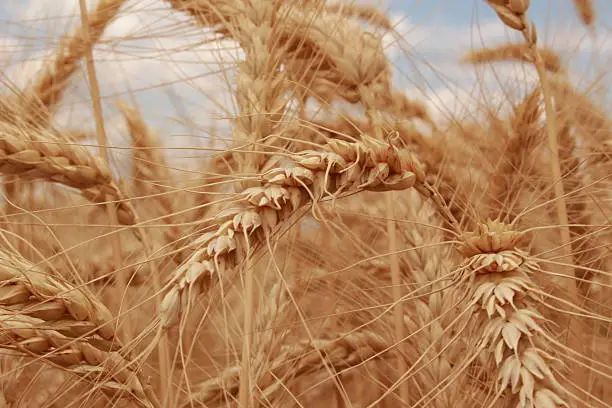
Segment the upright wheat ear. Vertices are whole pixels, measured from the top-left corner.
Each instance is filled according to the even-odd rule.
[[[574,279],[575,275],[573,254],[571,248],[571,238],[567,210],[566,197],[564,189],[559,152],[559,130],[557,124],[557,118],[552,99],[553,95],[550,84],[550,75],[546,72],[543,60],[537,48],[537,33],[535,25],[527,18],[527,11],[529,7],[529,0],[487,0],[490,6],[495,10],[499,17],[508,27],[520,31],[529,47],[534,60],[534,64],[538,74],[545,109],[546,119],[545,123],[549,150],[551,156],[550,165],[551,181],[555,197],[554,202],[556,209],[560,239],[559,251],[562,257],[560,261],[566,265],[558,270],[566,276],[565,288],[568,293],[570,302],[578,304],[577,288]],[[583,350],[586,343],[583,332],[577,326],[576,319],[570,319],[568,323],[568,333],[571,347],[578,351]],[[588,374],[575,371],[574,375],[583,388],[588,388]]]
[[[499,388],[496,398],[510,391],[512,401],[518,408],[546,408],[568,406],[565,400],[566,392],[557,379],[557,369],[552,347],[547,343],[547,338],[552,338],[540,324],[545,320],[538,312],[539,299],[537,285],[529,276],[539,270],[539,266],[529,260],[529,255],[516,247],[523,235],[513,230],[507,225],[493,220],[481,225],[478,231],[465,235],[460,251],[467,257],[463,266],[465,282],[470,285],[474,320],[479,337],[479,349],[486,364],[494,360]]]
[[[173,178],[163,153],[163,147],[158,138],[146,124],[138,109],[120,101],[118,106],[124,117],[133,144],[132,163],[133,192],[139,197],[151,196],[150,199],[158,206],[150,205],[156,209],[155,214],[164,213],[162,221],[170,226],[164,232],[168,242],[174,242],[178,237],[179,233],[178,229],[172,226],[172,215],[175,211],[175,206],[169,189],[164,186],[173,185]]]
[[[89,15],[88,26],[80,25],[73,34],[62,38],[58,49],[50,63],[44,67],[24,94],[25,102],[24,108],[26,117],[35,122],[41,117],[47,119],[61,98],[69,78],[79,69],[79,62],[84,56],[89,48],[99,41],[106,28],[118,14],[121,7],[125,0],[99,0],[95,10]],[[86,29],[89,34],[89,41],[85,42],[84,35]]]

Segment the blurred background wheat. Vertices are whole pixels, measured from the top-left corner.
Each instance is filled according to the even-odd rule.
[[[369,2],[310,0],[4,0],[0,16],[0,171],[3,183],[0,231],[0,407],[612,407],[612,230],[612,121],[609,116],[612,5],[602,1],[454,0]]]

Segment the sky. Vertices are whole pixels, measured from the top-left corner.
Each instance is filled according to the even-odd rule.
[[[167,146],[204,146],[208,143],[211,124],[221,129],[229,123],[225,119],[232,104],[224,68],[238,59],[240,54],[232,42],[210,44],[202,30],[190,25],[186,16],[171,11],[163,0],[128,0],[120,15],[108,28],[94,52],[99,79],[104,89],[104,110],[111,143],[118,146],[129,145],[122,119],[116,107],[118,98],[137,103],[152,127],[158,132]],[[384,43],[395,68],[395,85],[412,98],[423,100],[435,115],[468,111],[480,101],[502,99],[508,84],[522,83],[524,89],[537,78],[531,68],[521,64],[500,64],[476,67],[460,63],[461,57],[471,49],[504,43],[509,39],[520,40],[520,36],[506,29],[482,0],[389,0],[376,3],[390,12],[398,34],[385,36]],[[0,0],[0,69],[2,79],[23,88],[54,48],[61,36],[78,22],[78,0]],[[529,15],[538,28],[539,40],[559,53],[570,68],[570,75],[577,84],[589,85],[594,79],[610,88],[611,81],[605,69],[612,60],[612,1],[596,0],[599,19],[594,32],[587,30],[576,17],[571,0],[532,0]],[[57,126],[94,128],[85,76],[77,74],[55,119]],[[185,150],[177,150],[177,158],[186,159]],[[90,0],[90,8],[97,2]],[[601,98],[609,98],[604,91]]]

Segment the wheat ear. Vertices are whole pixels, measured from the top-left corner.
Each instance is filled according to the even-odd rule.
[[[159,203],[158,207],[166,216],[161,219],[171,227],[165,233],[168,242],[173,242],[179,237],[179,231],[172,224],[172,215],[175,211],[175,205],[169,190],[165,186],[173,184],[173,177],[163,154],[161,145],[158,138],[146,124],[139,111],[123,102],[119,102],[118,106],[124,116],[134,149],[132,155],[132,173],[134,193],[140,197],[151,196],[151,200]]]
[[[508,126],[503,126],[504,133],[508,135],[506,148],[499,164],[491,176],[492,180],[491,187],[491,196],[492,200],[490,214],[491,218],[499,217],[503,220],[514,220],[517,214],[517,210],[514,204],[519,196],[524,185],[524,178],[530,164],[535,160],[533,156],[544,136],[542,129],[538,122],[541,114],[540,101],[541,93],[539,88],[534,88],[514,110]]]
[[[414,296],[418,297],[410,307],[410,313],[404,313],[403,319],[410,333],[421,333],[412,340],[420,360],[426,361],[421,368],[415,370],[415,377],[422,390],[429,391],[433,385],[440,386],[451,376],[453,363],[457,358],[457,348],[449,344],[451,331],[446,327],[455,316],[448,316],[447,311],[457,304],[454,291],[444,290],[447,284],[439,281],[449,266],[450,248],[442,246],[443,234],[439,228],[442,222],[431,203],[411,193],[408,211],[415,224],[402,230],[402,237],[411,248],[405,255],[408,261],[410,279],[417,286]],[[456,399],[460,388],[459,381],[454,381],[453,386],[442,391],[430,401],[431,406],[452,406],[452,401]]]
[[[26,103],[25,107],[26,117],[38,118],[41,113],[36,111],[42,107],[43,117],[48,121],[48,116],[61,98],[69,79],[79,68],[79,62],[86,54],[90,48],[99,41],[106,28],[118,14],[121,7],[125,0],[100,0],[95,9],[89,16],[87,26],[81,24],[72,35],[64,37],[61,41],[52,61],[44,67],[34,80],[29,88],[25,91],[24,96]],[[84,32],[88,32],[87,41]]]
[[[0,173],[5,174],[16,175],[23,179],[41,179],[52,182],[60,183],[80,190],[84,196],[93,202],[100,203],[105,202],[109,197],[117,201],[119,221],[129,226],[136,222],[136,217],[132,206],[123,200],[121,191],[115,183],[108,168],[102,159],[90,153],[84,146],[67,144],[63,139],[46,130],[12,126],[4,123],[0,127]]]
[[[392,30],[394,26],[386,14],[380,10],[375,6],[363,4],[349,3],[338,3],[327,5],[325,9],[331,13],[337,13],[344,16],[351,17],[356,17],[368,23],[388,30]]]
[[[187,12],[195,17],[200,24],[214,28],[238,42],[245,55],[243,60],[238,63],[235,94],[238,110],[232,137],[234,146],[242,151],[231,152],[230,155],[240,171],[246,173],[257,173],[261,171],[267,159],[267,155],[261,154],[265,145],[273,145],[277,143],[277,137],[270,136],[282,134],[283,125],[282,121],[289,98],[287,75],[281,68],[281,58],[285,51],[277,25],[285,18],[273,2],[263,0],[249,1],[207,1],[194,2],[183,0],[167,0],[175,9]]]
[[[236,96],[239,114],[234,127],[232,138],[236,146],[245,146],[248,151],[240,154],[237,161],[239,171],[246,173],[260,173],[267,159],[266,155],[258,154],[264,145],[272,145],[276,143],[274,135],[282,135],[284,126],[282,121],[288,100],[289,84],[286,73],[281,70],[281,58],[284,52],[283,44],[277,41],[277,22],[283,19],[272,2],[264,1],[249,1],[242,4],[242,12],[233,18],[229,26],[232,37],[239,43],[245,54],[245,58],[238,65]]]
[[[472,290],[473,319],[480,332],[478,349],[483,350],[481,356],[486,363],[495,361],[498,390],[494,398],[499,398],[502,393],[511,392],[511,402],[520,408],[535,408],[568,407],[566,392],[557,379],[558,371],[547,337],[551,337],[542,326],[545,318],[538,313],[538,287],[529,276],[540,269],[538,265],[531,261],[526,253],[516,248],[523,235],[513,230],[507,225],[494,220],[481,225],[477,231],[466,234],[460,250],[466,258],[463,268],[465,281]]]
[[[194,295],[200,293],[211,279],[222,275],[244,259],[244,252],[262,239],[299,208],[310,203],[345,192],[364,190],[382,191],[409,188],[424,181],[424,174],[415,158],[408,152],[364,136],[364,141],[357,143],[330,141],[322,151],[307,151],[291,155],[294,167],[273,169],[262,175],[263,186],[248,189],[237,195],[236,200],[242,205],[226,210],[217,216],[219,228],[214,232],[207,233],[198,238],[196,243],[199,248],[174,274],[172,288],[164,298],[161,313],[162,327],[168,327],[176,323],[182,310],[187,307]]]
[[[532,54],[530,45],[523,43],[510,43],[500,45],[496,47],[488,47],[471,51],[461,59],[464,62],[475,64],[481,64],[502,61],[519,61],[533,63],[534,59]],[[563,66],[560,57],[555,51],[539,46],[538,51],[544,64],[545,69],[554,73],[558,73],[563,71]]]
[[[65,323],[68,331],[75,330],[71,336],[77,337],[89,332],[97,334],[107,340],[111,340],[119,346],[119,340],[116,336],[112,314],[105,306],[83,288],[77,288],[67,282],[43,272],[40,268],[18,255],[4,250],[0,250],[0,305],[8,309],[49,322],[58,322],[58,326]],[[80,323],[71,326],[69,321],[75,321]]]
[[[142,382],[127,360],[118,353],[110,351],[104,351],[84,341],[65,336],[52,325],[47,327],[44,320],[28,316],[18,314],[4,308],[0,308],[0,348],[18,351],[28,356],[39,358],[47,362],[67,368],[70,372],[82,378],[95,381],[102,391],[106,392],[113,396],[118,394],[130,396],[143,407],[154,407]]]

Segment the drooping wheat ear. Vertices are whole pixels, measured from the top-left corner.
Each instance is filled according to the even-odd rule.
[[[330,103],[334,100],[340,98],[352,103],[359,102],[358,86],[362,83],[367,85],[374,81],[389,68],[380,39],[364,32],[363,28],[339,14],[323,12],[317,8],[287,9],[287,16],[282,23],[283,33],[286,37],[288,52],[285,62],[291,78],[303,87],[304,97],[311,96],[316,100]]]
[[[494,47],[490,47],[473,50],[463,57],[461,61],[476,64],[481,64],[502,61],[519,61],[533,63],[534,59],[529,45],[524,43],[508,43]],[[563,71],[563,67],[559,55],[554,51],[548,48],[543,47],[539,47],[537,52],[541,55],[545,69],[551,72],[558,73]]]
[[[79,337],[86,333],[94,333],[107,340],[113,341],[116,345],[120,346],[114,327],[113,317],[110,311],[90,293],[83,288],[77,288],[70,284],[50,275],[43,270],[17,254],[0,249],[0,305],[4,308],[49,322],[57,322],[57,327],[66,326],[65,331],[70,337]],[[79,324],[72,324],[75,320]]]
[[[499,218],[503,220],[514,220],[517,214],[516,203],[520,196],[525,185],[525,178],[529,176],[531,163],[537,158],[536,150],[545,137],[543,130],[539,122],[541,114],[540,100],[541,94],[539,87],[530,92],[519,105],[515,107],[508,127],[505,122],[500,126],[501,134],[507,136],[506,147],[498,165],[492,175],[491,191],[490,195],[492,200],[490,212],[490,218]]]
[[[419,163],[409,152],[364,136],[363,140],[357,144],[331,140],[321,151],[306,151],[291,155],[293,167],[271,169],[260,177],[264,186],[247,189],[235,196],[240,205],[220,213],[216,219],[218,227],[217,231],[204,234],[198,238],[196,244],[199,248],[174,274],[172,288],[164,298],[161,313],[162,327],[168,327],[176,323],[182,310],[188,307],[194,296],[203,291],[211,279],[216,279],[244,260],[247,250],[253,247],[283,221],[289,217],[299,208],[328,197],[332,198],[344,192],[354,192],[362,190],[384,191],[405,189],[423,183],[424,175]]]
[[[85,341],[71,338],[61,333],[62,329],[48,324],[41,319],[16,313],[5,308],[0,308],[0,348],[17,351],[27,356],[34,357],[46,362],[64,367],[77,376],[95,383],[100,390],[114,396],[119,395],[132,398],[141,406],[149,408],[155,406],[149,399],[145,386],[127,360],[117,352],[102,350]]]
[[[106,28],[118,14],[121,7],[125,0],[99,0],[95,10],[89,15],[88,27],[79,26],[72,35],[67,36],[62,39],[52,61],[43,68],[23,95],[25,103],[25,116],[31,120],[42,119],[46,122],[59,101],[66,87],[68,80],[79,69],[79,62],[85,55],[88,49],[94,46],[100,39]],[[89,41],[85,41],[84,32],[87,28]]]
[[[331,13],[321,6],[323,1],[303,2],[292,2],[281,3],[276,14],[277,18],[274,25],[276,50],[281,51],[278,58],[285,68],[289,80],[297,85],[296,92],[302,92],[301,100],[311,96],[316,100],[328,103],[338,98],[354,103],[360,102],[359,86],[369,84],[389,76],[389,64],[385,56],[380,38],[366,32],[355,22],[348,21],[336,6],[330,6]],[[217,27],[217,31],[227,37],[234,38],[236,30],[232,28],[234,19],[240,8],[236,5],[223,2],[214,2],[206,1],[195,2],[190,0],[168,0],[174,8],[191,14],[203,25]],[[402,92],[378,93],[386,97],[376,99],[380,109],[403,118],[411,118],[418,117],[430,121],[424,106],[409,100]],[[356,6],[353,11],[357,12],[361,6]],[[342,10],[347,10],[343,4]]]
[[[168,224],[172,224],[172,215],[175,211],[175,205],[167,186],[173,185],[173,177],[168,166],[160,143],[157,137],[144,121],[139,111],[123,102],[119,102],[118,106],[124,116],[132,141],[134,149],[132,155],[132,173],[134,193],[140,197],[151,196],[150,200],[158,203],[159,210],[165,214],[163,221]],[[176,228],[172,227],[166,231],[166,237],[169,242],[174,242],[178,236]]]
[[[529,276],[540,269],[538,265],[528,259],[530,255],[516,248],[523,235],[513,230],[507,225],[494,220],[481,225],[478,231],[466,234],[460,250],[466,258],[463,268],[467,278],[466,284],[470,285],[474,324],[479,332],[478,348],[481,352],[482,361],[489,365],[494,361],[498,389],[494,398],[499,398],[510,391],[510,403],[520,408],[544,408],[568,406],[565,389],[557,380],[558,373],[557,362],[553,355],[553,349],[546,338],[552,338],[541,324],[545,318],[538,313],[539,298],[537,285]]]
[[[322,375],[329,375],[325,367],[326,365],[336,371],[346,371],[369,359],[380,357],[382,353],[390,347],[392,343],[379,334],[369,331],[357,331],[348,333],[342,333],[329,338],[320,338],[312,340],[304,340],[288,345],[284,345],[276,357],[267,363],[267,372],[255,383],[260,401],[271,401],[284,390],[292,388],[290,382],[294,377],[303,382],[307,377],[318,377]],[[228,368],[219,376],[200,384],[184,407],[188,407],[195,402],[213,407],[215,403],[221,403],[226,399],[234,399],[238,392],[240,370],[238,366]]]
[[[0,170],[1,174],[16,175],[22,179],[39,179],[63,184],[80,190],[84,196],[93,202],[100,203],[109,200],[117,200],[118,213],[120,222],[127,225],[136,224],[136,216],[130,203],[122,200],[122,195],[107,166],[99,157],[92,154],[84,147],[76,144],[69,144],[49,131],[41,129],[32,129],[22,126],[14,126],[4,123],[0,123]]]
[[[592,26],[594,22],[596,17],[596,13],[594,9],[593,0],[573,0],[574,5],[583,23],[588,26]]]

